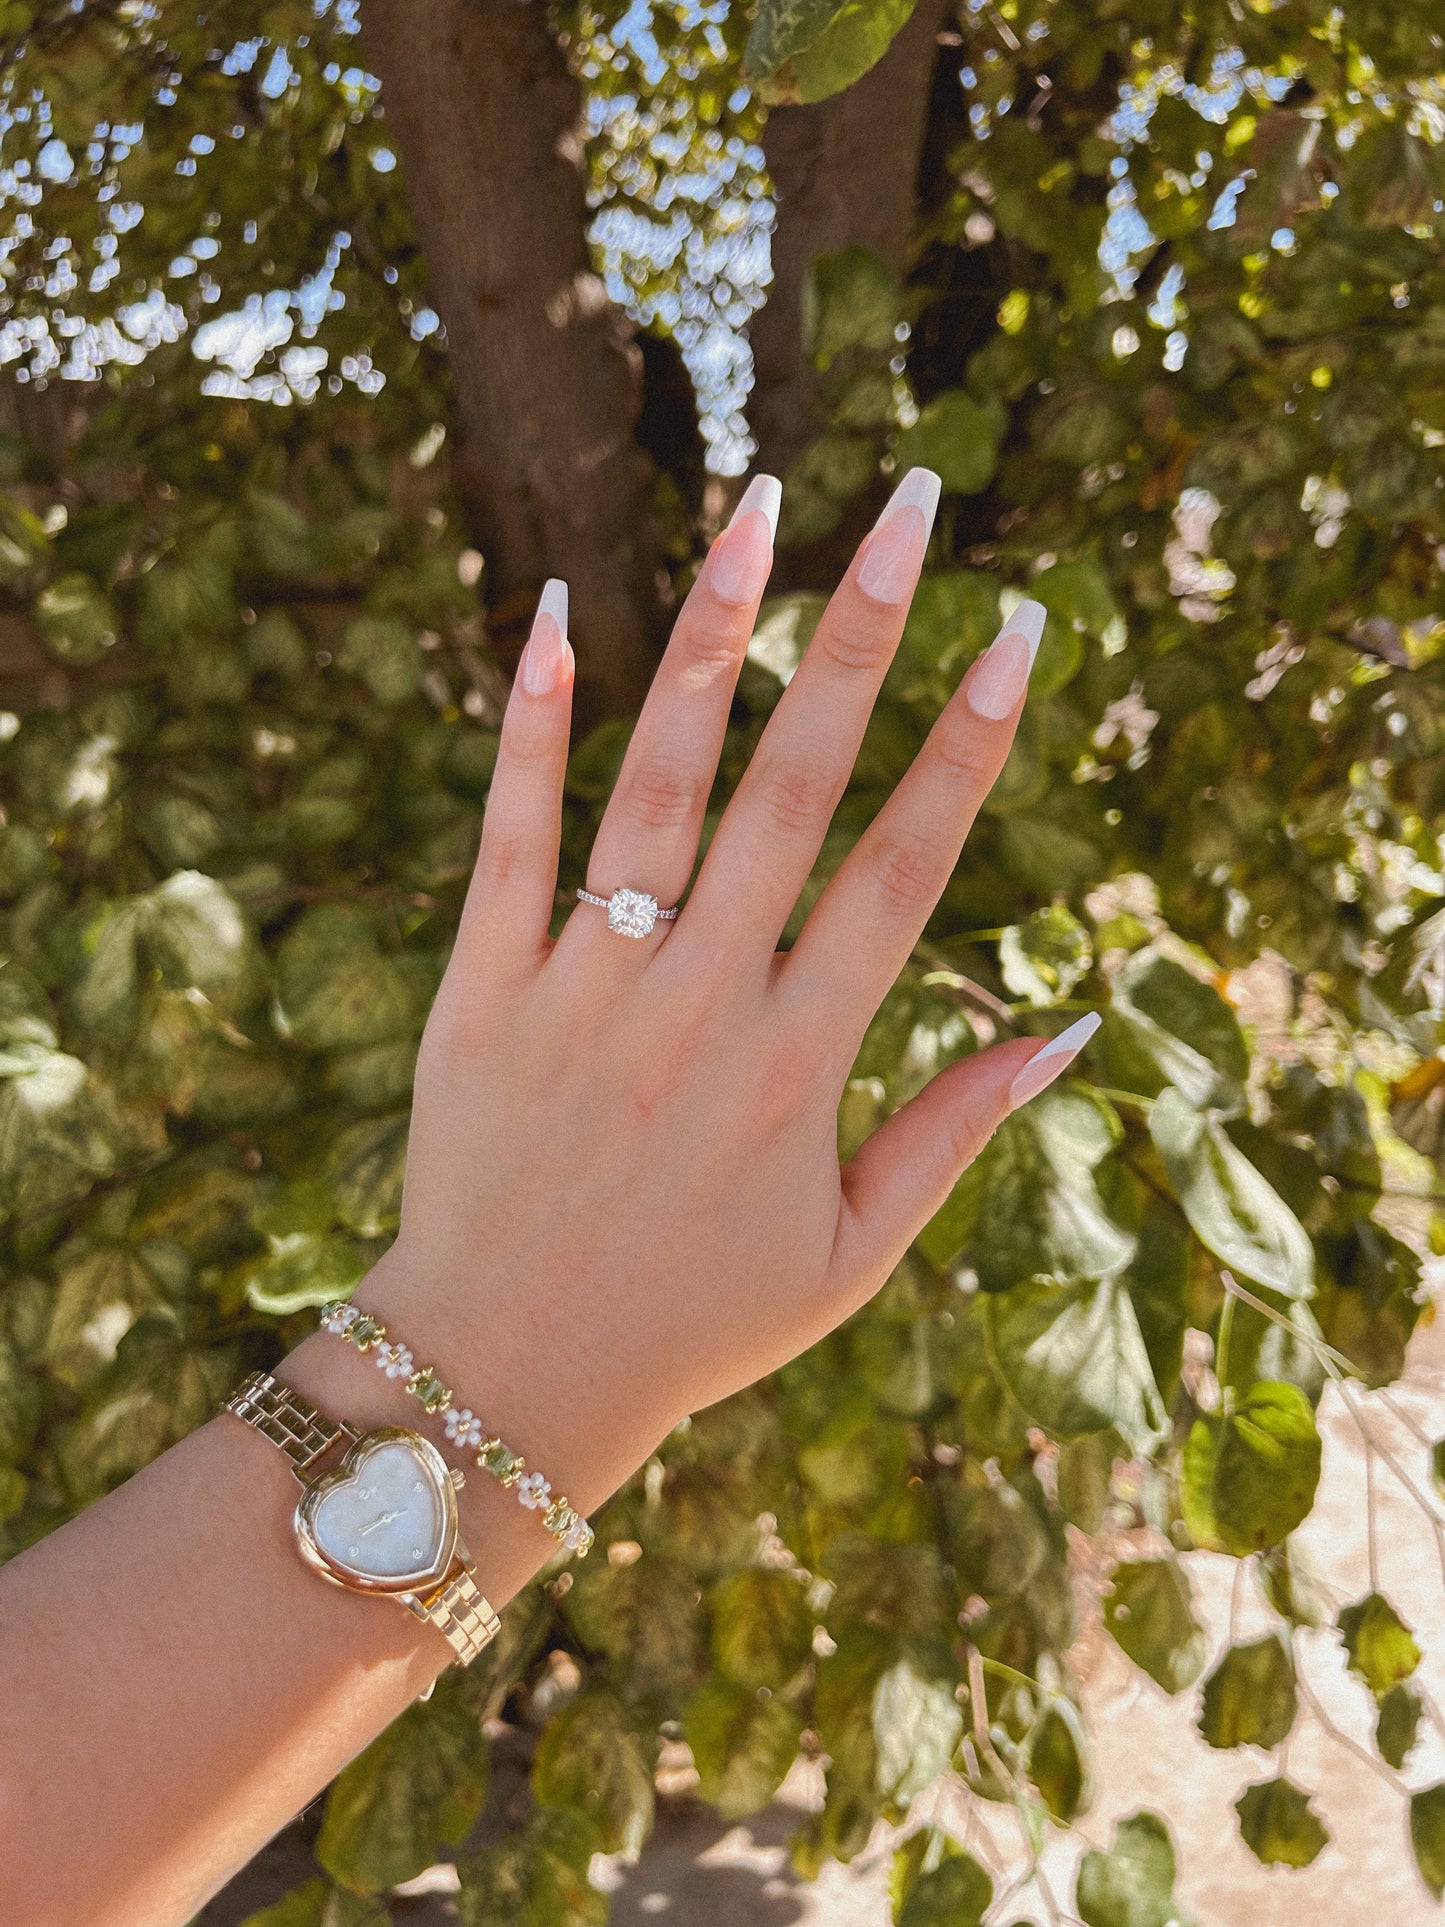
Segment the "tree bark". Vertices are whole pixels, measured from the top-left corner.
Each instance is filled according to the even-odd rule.
[[[654,669],[660,637],[660,548],[647,507],[652,466],[635,435],[642,402],[642,365],[631,327],[592,270],[587,241],[581,92],[542,5],[532,0],[367,0],[362,40],[377,76],[429,274],[433,303],[447,330],[454,401],[453,473],[486,565],[482,585],[499,654],[515,660],[542,581],[555,574],[569,583],[578,667],[578,709],[586,721],[636,707]]]
[[[854,86],[820,103],[773,109],[762,140],[779,210],[772,243],[773,278],[766,303],[750,326],[756,378],[749,413],[761,468],[782,475],[818,430],[817,378],[802,354],[802,300],[811,265],[819,255],[858,243],[872,249],[902,277],[915,229],[917,176],[924,143],[939,33],[951,11],[950,0],[920,0],[912,17],[879,63]]]

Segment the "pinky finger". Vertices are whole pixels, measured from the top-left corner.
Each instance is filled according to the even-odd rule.
[[[845,1312],[866,1301],[884,1280],[913,1239],[944,1202],[962,1171],[976,1158],[1005,1117],[1038,1094],[1068,1068],[1100,1024],[1098,1013],[1090,1013],[1041,1046],[1034,1040],[1013,1040],[965,1059],[938,1075],[923,1091],[886,1121],[844,1167],[842,1209],[833,1260],[833,1281]]]
[[[567,634],[568,592],[564,582],[551,578],[544,587],[507,706],[484,815],[480,845],[458,932],[456,958],[463,966],[536,965],[545,951],[557,884],[564,772],[567,760],[575,661]]]

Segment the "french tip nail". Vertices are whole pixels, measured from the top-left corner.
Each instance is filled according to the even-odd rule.
[[[567,584],[559,578],[549,578],[544,585],[538,600],[536,616],[549,615],[556,623],[561,635],[565,638],[568,632],[569,598]]]
[[[931,531],[941,493],[941,479],[937,473],[925,467],[913,467],[903,476],[879,515],[875,528],[883,525],[893,514],[906,507],[915,507],[922,513],[927,528]]]
[[[1092,1010],[1076,1020],[1060,1033],[1037,1055],[1041,1057],[1057,1055],[1079,1050],[1095,1033],[1102,1023],[1101,1013]]]
[[[1098,1012],[1090,1012],[1073,1023],[1033,1054],[1014,1077],[1009,1093],[1009,1109],[1016,1109],[1043,1091],[1067,1068],[1069,1063],[1096,1032],[1102,1020]]]
[[[1024,599],[1011,613],[1004,626],[1004,633],[1020,633],[1028,643],[1030,669],[1036,659],[1047,617],[1047,609],[1035,599]]]
[[[745,515],[752,512],[760,512],[767,518],[771,538],[776,538],[782,500],[782,485],[780,480],[771,474],[759,473],[752,478],[737,504],[727,526],[731,528]]]

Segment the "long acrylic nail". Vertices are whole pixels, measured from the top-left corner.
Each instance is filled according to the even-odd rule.
[[[522,683],[528,695],[541,696],[551,693],[560,681],[570,652],[566,640],[568,616],[568,591],[565,582],[554,578],[547,580],[540,597],[530,636],[522,660]]]
[[[965,679],[964,694],[969,707],[984,720],[1001,721],[1010,716],[1024,694],[1039,647],[1047,612],[1038,601],[1025,600],[1012,612],[996,640],[976,660]]]
[[[781,502],[781,484],[771,475],[757,475],[749,485],[708,559],[708,583],[714,595],[727,604],[744,607],[760,597],[772,565],[773,545]]]
[[[926,468],[913,468],[905,476],[884,507],[867,541],[856,579],[861,590],[878,601],[897,604],[910,595],[919,574],[942,490],[939,476]]]
[[[1029,1059],[1016,1075],[1010,1087],[1008,1100],[1010,1110],[1016,1109],[1040,1093],[1065,1070],[1097,1030],[1102,1020],[1098,1012],[1090,1012],[1073,1023]]]

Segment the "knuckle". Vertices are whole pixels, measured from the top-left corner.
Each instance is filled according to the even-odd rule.
[[[960,1172],[973,1163],[983,1150],[992,1134],[992,1129],[976,1116],[964,1115],[953,1121],[947,1134],[954,1169]]]
[[[634,822],[651,829],[664,830],[679,828],[688,822],[703,800],[698,773],[675,759],[655,755],[646,758],[626,780],[623,800],[625,809]]]
[[[827,659],[845,671],[875,671],[885,666],[892,654],[893,639],[885,624],[865,610],[844,608],[831,614],[819,638]]]
[[[759,773],[759,804],[770,825],[777,831],[792,835],[815,831],[822,819],[831,814],[832,786],[819,770],[802,763],[791,761],[766,767]]]
[[[939,766],[947,776],[961,786],[988,785],[992,779],[992,762],[978,738],[977,733],[966,726],[949,727],[941,725],[937,728],[932,751]]]
[[[874,883],[886,907],[899,914],[912,914],[931,906],[943,882],[939,857],[923,837],[898,835],[881,841],[872,859]]]
[[[474,871],[476,888],[483,894],[505,887],[527,864],[530,852],[527,840],[518,834],[495,828],[485,831],[478,849]]]
[[[539,719],[529,718],[525,721],[514,715],[509,715],[503,732],[502,743],[503,758],[515,766],[530,771],[560,758],[558,732],[539,724]]]

